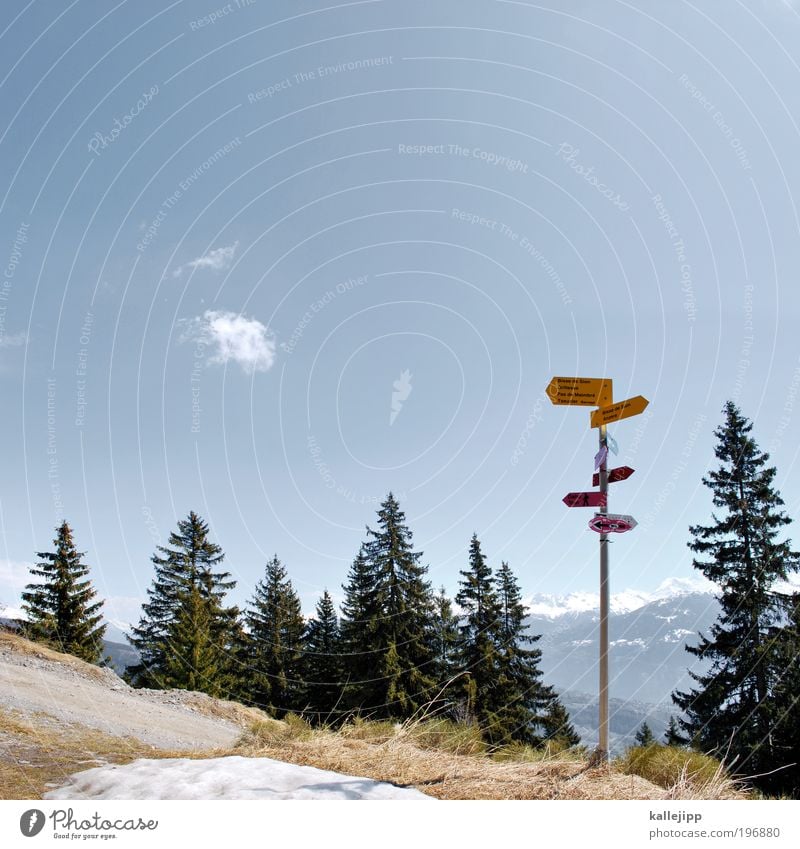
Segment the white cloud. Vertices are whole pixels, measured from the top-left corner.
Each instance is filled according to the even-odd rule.
[[[0,336],[0,348],[17,347],[26,344],[27,340],[27,335],[24,331],[16,334],[10,335],[4,334]]]
[[[269,370],[274,363],[276,346],[273,336],[267,327],[256,319],[232,312],[207,310],[203,315],[190,321],[181,341],[190,339],[202,342],[214,348],[215,352],[209,360],[210,363],[225,364],[232,361],[238,364],[247,374]]]
[[[229,268],[233,260],[234,255],[239,243],[237,239],[232,245],[215,249],[203,255],[180,266],[173,271],[173,277],[179,277],[187,269],[210,269],[216,271],[221,271]]]

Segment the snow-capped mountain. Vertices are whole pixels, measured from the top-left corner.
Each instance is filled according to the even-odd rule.
[[[697,593],[715,593],[717,588],[713,583],[701,578],[667,578],[652,592],[630,589],[611,595],[610,604],[611,614],[620,614],[635,611],[654,601]],[[535,594],[524,601],[531,616],[555,619],[570,614],[576,614],[599,610],[599,593],[575,592],[567,595]]]
[[[612,597],[609,621],[610,655],[610,727],[612,748],[618,750],[631,743],[633,735],[643,721],[647,721],[658,738],[662,735],[671,713],[677,713],[669,697],[676,690],[688,690],[692,683],[688,670],[700,672],[708,668],[685,650],[686,643],[697,645],[698,633],[706,633],[720,612],[714,586],[710,582],[675,578],[664,581],[654,592],[626,591]],[[539,634],[544,679],[558,690],[585,744],[594,745],[597,740],[597,711],[599,635],[599,599],[597,595],[578,593],[564,597],[538,596],[529,600],[529,634]]]

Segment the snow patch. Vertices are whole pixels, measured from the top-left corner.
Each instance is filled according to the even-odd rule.
[[[299,766],[265,758],[250,758],[232,756],[212,759],[190,759],[138,760],[123,766],[104,766],[71,775],[64,786],[43,795],[49,800],[108,799],[186,800],[243,799],[412,800],[433,800],[419,791],[365,778],[350,776],[306,766]]]

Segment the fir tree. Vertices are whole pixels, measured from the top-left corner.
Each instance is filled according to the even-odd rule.
[[[103,656],[103,638],[106,627],[99,612],[104,602],[95,600],[96,594],[88,577],[89,567],[81,561],[85,553],[76,551],[70,526],[64,521],[56,530],[55,551],[37,553],[42,562],[31,568],[31,574],[42,578],[44,582],[28,584],[22,595],[23,605],[28,621],[24,627],[24,633],[31,638],[45,643],[60,651],[74,655],[90,663],[99,663]]]
[[[458,616],[453,613],[451,600],[446,595],[445,588],[441,587],[435,598],[434,627],[434,642],[436,654],[434,669],[434,676],[439,686],[445,685],[457,673],[457,655],[459,635],[459,623]]]
[[[781,597],[773,587],[798,569],[798,557],[787,541],[778,541],[779,530],[791,521],[781,509],[783,502],[773,485],[776,469],[767,465],[768,455],[761,452],[750,435],[752,426],[731,401],[724,407],[725,421],[715,432],[718,441],[714,451],[721,465],[702,480],[712,490],[714,506],[723,512],[712,514],[711,524],[691,527],[691,550],[705,559],[694,559],[694,566],[720,587],[721,612],[708,637],[701,635],[699,645],[686,647],[693,655],[713,662],[707,674],[690,673],[698,686],[687,693],[676,692],[672,699],[686,715],[679,722],[696,747],[725,758],[737,772],[748,774],[764,773],[779,767],[772,739],[775,708],[774,698],[779,677],[776,653],[781,643],[774,638],[777,628],[785,622],[786,610]]]
[[[795,799],[800,798],[800,717],[800,592],[785,597],[788,620],[774,631],[776,674],[776,684],[772,701],[772,743],[775,762],[782,767],[770,775],[761,777],[759,782],[763,789],[771,794],[785,796]]]
[[[560,743],[567,747],[580,745],[580,737],[571,722],[568,712],[560,700],[556,696],[549,704],[541,722],[544,732],[545,739]]]
[[[168,546],[159,546],[151,559],[155,567],[155,576],[138,626],[133,628],[130,642],[140,653],[140,662],[126,669],[126,677],[134,686],[193,689],[216,694],[231,691],[234,675],[231,653],[237,626],[238,608],[224,606],[225,593],[236,585],[227,572],[215,571],[224,559],[222,549],[208,538],[208,526],[193,510],[185,520],[179,521],[177,531],[170,534]]]
[[[640,727],[635,736],[635,745],[639,747],[647,747],[653,745],[656,741],[651,729],[645,720]]]
[[[680,733],[680,729],[675,717],[671,715],[669,721],[668,727],[665,733],[664,741],[666,745],[679,747],[687,744],[687,739]]]
[[[496,592],[499,608],[497,635],[497,678],[494,690],[494,705],[488,737],[495,742],[517,741],[536,746],[542,742],[542,732],[547,736],[548,724],[553,725],[566,712],[553,690],[542,682],[542,673],[539,667],[541,660],[541,649],[532,647],[541,637],[527,634],[526,612],[517,580],[507,562],[502,562],[495,579]],[[565,728],[563,736],[569,736]]]
[[[343,586],[344,597],[340,627],[343,673],[345,689],[342,707],[352,711],[358,711],[364,706],[371,706],[377,703],[381,672],[382,652],[376,641],[377,625],[382,615],[377,588],[377,577],[371,564],[367,559],[364,544],[350,567],[346,582]]]
[[[497,641],[501,610],[491,570],[481,549],[477,534],[473,534],[469,549],[469,568],[460,572],[462,578],[455,601],[464,613],[460,630],[458,658],[459,668],[467,673],[464,685],[467,716],[477,721],[485,730],[496,710],[499,701],[496,689],[499,667],[499,655]]]
[[[250,697],[255,704],[269,709],[281,716],[289,711],[301,709],[302,688],[301,683],[301,642],[305,626],[298,597],[279,559],[276,554],[267,564],[264,579],[257,584],[245,618],[248,634]]]
[[[307,623],[303,639],[303,674],[306,710],[317,723],[326,723],[332,720],[341,700],[343,692],[342,673],[341,640],[339,624],[334,605],[329,592],[325,590],[316,607],[315,615]]]
[[[377,530],[368,529],[364,552],[370,574],[374,576],[377,606],[380,612],[369,628],[374,636],[374,646],[380,653],[379,679],[376,683],[375,702],[369,706],[376,716],[405,718],[411,716],[435,694],[434,602],[430,585],[425,579],[427,569],[419,563],[422,553],[412,549],[412,534],[405,522],[405,516],[391,491],[378,510]]]

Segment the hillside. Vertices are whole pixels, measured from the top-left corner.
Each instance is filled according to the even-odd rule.
[[[300,719],[280,722],[250,708],[184,691],[132,690],[109,669],[100,669],[0,630],[0,749],[3,755],[0,770],[0,798],[114,798],[136,791],[143,798],[251,798],[256,785],[264,789],[259,798],[294,798],[292,787],[308,786],[290,763],[325,771],[325,798],[401,798],[386,786],[411,787],[435,798],[617,799],[716,798],[736,796],[736,792],[725,782],[701,787],[683,783],[665,788],[613,768],[592,768],[581,752],[549,756],[529,750],[509,751],[500,759],[489,756],[472,730],[457,731],[445,723],[354,723],[337,732],[312,729]],[[131,763],[131,769],[110,772],[107,765]],[[363,788],[354,797],[353,785]]]

